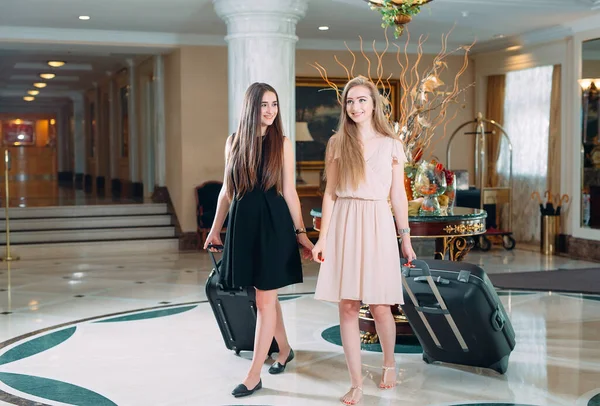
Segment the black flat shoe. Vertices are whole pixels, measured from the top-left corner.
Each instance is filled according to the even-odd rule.
[[[282,365],[281,363],[277,362],[273,363],[269,369],[268,372],[271,374],[278,374],[283,373],[285,369],[287,364],[294,359],[294,353],[292,349],[290,349],[290,352],[284,364]]]
[[[259,380],[259,382],[254,388],[250,390],[243,384],[239,384],[231,393],[233,396],[237,398],[251,395],[256,391],[262,388],[262,380]]]

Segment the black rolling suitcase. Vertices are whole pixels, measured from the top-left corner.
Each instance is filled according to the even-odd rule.
[[[213,252],[209,251],[214,266],[207,280],[205,287],[205,292],[216,319],[226,346],[229,350],[234,350],[238,356],[241,351],[253,351],[254,345],[254,340],[257,317],[256,304],[256,293],[254,287],[247,287],[235,289],[228,289],[219,283],[219,269],[221,262],[216,260]],[[269,350],[269,355],[279,351],[276,341],[274,339]],[[216,246],[212,248],[221,249],[223,247]]]
[[[508,367],[509,356],[515,346],[515,332],[502,304],[492,284],[483,269],[473,264],[439,260],[416,260],[412,262],[413,267],[406,267],[406,259],[402,259],[404,298],[405,303],[402,308],[423,349],[423,359],[426,363],[441,362],[478,367],[488,368],[504,374]]]

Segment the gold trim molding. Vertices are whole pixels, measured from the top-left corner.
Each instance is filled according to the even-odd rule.
[[[482,222],[478,222],[473,224],[468,224],[448,225],[443,229],[446,233],[451,234],[457,234],[461,235],[470,234],[476,234],[481,232],[485,230],[485,226]]]

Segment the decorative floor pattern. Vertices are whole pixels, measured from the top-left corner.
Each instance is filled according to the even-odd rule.
[[[102,263],[79,260],[59,261],[50,266],[41,262],[21,263],[11,270],[11,286],[2,285],[0,305],[8,314],[0,316],[0,404],[37,405],[155,405],[168,406],[191,405],[337,405],[339,396],[348,389],[349,383],[340,337],[336,305],[313,300],[312,293],[316,282],[316,266],[306,264],[304,283],[281,291],[282,306],[289,338],[297,356],[282,375],[272,376],[265,372],[273,359],[265,361],[262,390],[249,398],[235,399],[228,393],[243,379],[252,354],[244,351],[238,356],[226,349],[204,292],[203,285],[210,269],[210,259],[204,254],[141,258],[109,258]],[[589,295],[504,291],[499,293],[517,334],[517,346],[512,354],[508,371],[504,376],[485,369],[424,363],[418,342],[407,339],[396,346],[397,388],[381,392],[377,387],[381,372],[381,351],[378,344],[363,344],[364,405],[447,406],[477,405],[546,406],[600,406],[600,296]],[[488,272],[498,271],[506,265],[490,256],[485,266]],[[536,262],[530,253],[523,253],[523,263]],[[574,261],[559,266],[582,267]]]

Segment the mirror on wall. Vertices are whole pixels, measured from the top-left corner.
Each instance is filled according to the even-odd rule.
[[[582,159],[583,167],[581,225],[585,227],[600,229],[600,128],[599,124],[600,90],[600,39],[595,39],[582,42],[582,69],[579,81],[582,90],[580,123],[581,121]]]

